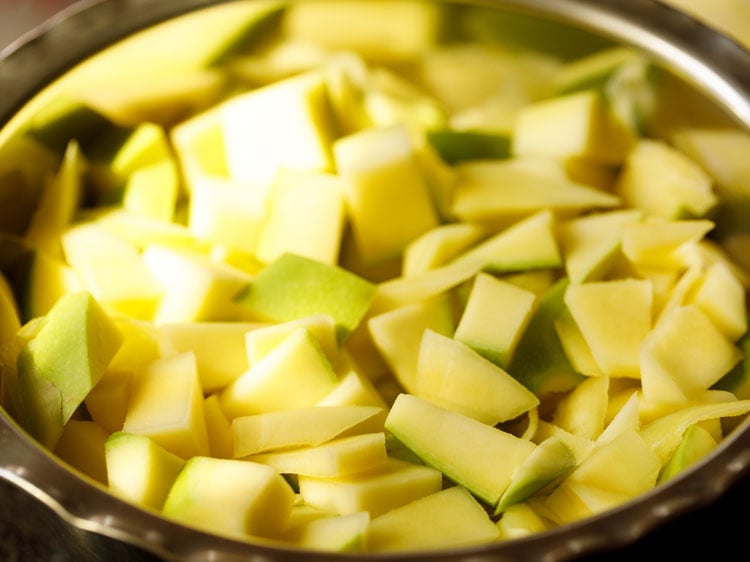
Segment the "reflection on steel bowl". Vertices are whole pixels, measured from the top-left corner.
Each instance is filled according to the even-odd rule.
[[[750,55],[738,43],[665,6],[648,2],[410,2],[257,0],[228,2],[82,2],[5,51],[0,67],[0,121],[0,287],[1,475],[49,506],[61,527],[164,558],[206,560],[362,558],[452,560],[558,560],[628,544],[668,520],[717,499],[748,471],[750,385],[747,289],[750,285],[750,190],[745,155],[750,149]]]

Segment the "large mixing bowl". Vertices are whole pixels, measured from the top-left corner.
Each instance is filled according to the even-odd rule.
[[[0,476],[34,498],[32,504],[46,504],[42,522],[51,532],[67,536],[67,544],[84,559],[94,556],[109,560],[157,556],[164,559],[227,562],[245,560],[293,560],[303,558],[303,553],[269,544],[250,544],[191,529],[123,501],[69,467],[36,442],[4,411],[0,411]],[[580,29],[607,42],[624,43],[645,51],[682,83],[688,84],[693,107],[710,108],[725,123],[750,131],[750,55],[735,42],[663,4],[649,0],[478,0],[466,3],[530,18],[539,18]],[[750,472],[750,426],[745,420],[712,453],[682,475],[627,504],[597,516],[530,537],[449,552],[382,556],[387,560],[558,561],[621,547],[646,536],[668,521],[713,503]],[[83,0],[4,50],[0,58],[0,126],[16,123],[33,112],[34,103],[48,93],[45,89],[87,59],[119,41],[172,18],[228,2],[214,0]],[[305,559],[314,560],[378,558],[374,556],[304,552]],[[705,118],[705,110],[685,113],[685,120]],[[176,55],[181,50],[172,43],[163,47]],[[179,41],[173,33],[165,41]],[[126,70],[137,77],[137,68]]]

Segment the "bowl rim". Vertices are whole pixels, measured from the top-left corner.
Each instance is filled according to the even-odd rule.
[[[742,72],[750,63],[750,51],[735,39],[716,30],[692,16],[658,0],[484,0],[437,0],[442,2],[481,6],[549,18],[588,30],[605,37],[640,48],[728,111],[731,116],[746,128],[750,128],[750,73]],[[0,50],[0,89],[4,94],[0,109],[0,128],[36,93],[95,52],[158,23],[205,8],[232,3],[239,0],[191,0],[154,2],[150,0],[78,0]],[[36,64],[44,59],[45,65]]]
[[[300,550],[262,539],[249,543],[190,528],[118,498],[88,477],[76,471],[41,446],[0,407],[0,476],[38,499],[74,527],[110,537],[145,550],[167,560],[217,560],[229,562],[252,559],[265,560],[291,560]],[[750,471],[750,417],[721,442],[713,452],[677,477],[618,507],[587,519],[527,537],[480,546],[438,551],[352,555],[304,551],[307,560],[407,560],[454,561],[458,559],[562,562],[577,556],[620,547],[637,540],[668,520],[711,503]],[[739,125],[750,131],[750,71],[750,52],[733,39],[719,33],[690,16],[655,0],[444,0],[450,2],[515,11],[550,18],[638,47],[726,108]],[[151,26],[194,11],[237,1],[231,0],[79,0],[0,51],[0,131],[22,107],[49,84],[98,51]],[[32,64],[45,59],[45,65]]]
[[[303,550],[278,541],[256,538],[249,542],[204,531],[161,516],[156,511],[130,503],[108,492],[104,486],[56,457],[38,443],[0,408],[0,477],[34,497],[74,528],[105,536],[153,554],[166,561],[246,562],[251,559],[265,562],[297,560],[301,553],[310,562],[340,561],[351,562],[366,560],[396,562],[456,562],[462,560],[477,562],[566,562],[581,556],[609,552],[632,543],[676,517],[709,505],[750,472],[750,416],[746,419],[708,455],[669,481],[615,508],[578,521],[535,534],[501,542],[433,551],[415,551],[388,553],[338,553]]]

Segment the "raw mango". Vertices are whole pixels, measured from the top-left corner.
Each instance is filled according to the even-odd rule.
[[[284,528],[294,501],[294,493],[282,476],[269,466],[243,461],[197,456],[186,462],[169,491],[163,509],[164,515],[200,529],[209,530],[222,535],[236,538],[251,535],[266,537],[277,537]]]
[[[91,390],[101,379],[107,366],[122,343],[122,335],[114,322],[88,292],[78,292],[63,296],[43,319],[36,333],[26,343],[18,354],[18,383],[24,415],[31,425],[30,430],[37,439],[48,447],[54,447],[61,435],[65,424],[72,416]]]
[[[344,340],[357,326],[364,316],[374,297],[375,287],[372,283],[339,267],[294,254],[284,253],[252,280],[247,289],[237,297],[238,304],[258,319],[276,322],[298,319],[311,314],[328,314],[336,320],[338,340]]]
[[[136,35],[85,62],[30,102],[0,133],[0,396],[3,408],[50,453],[129,503],[188,526],[243,542],[279,545],[300,555],[443,553],[532,536],[617,509],[690,471],[735,431],[750,412],[748,313],[749,263],[747,134],[716,119],[646,54],[553,23],[479,7],[413,2],[288,3],[273,0],[217,6]]]

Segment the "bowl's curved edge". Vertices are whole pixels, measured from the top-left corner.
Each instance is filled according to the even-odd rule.
[[[207,561],[236,562],[254,560],[267,562],[299,559],[300,551],[275,542],[260,539],[248,542],[222,537],[167,520],[156,513],[141,508],[110,494],[100,485],[56,458],[37,443],[0,408],[0,448],[3,452],[0,468],[0,477],[22,489],[50,508],[61,518],[78,529],[105,536],[133,546],[169,561]],[[631,501],[601,514],[538,534],[499,543],[441,551],[437,553],[419,552],[377,554],[305,552],[305,559],[311,562],[378,560],[393,562],[454,562],[457,558],[474,562],[566,562],[580,556],[612,551],[640,539],[674,518],[699,509],[716,500],[742,478],[750,475],[750,417],[709,455],[670,481]]]
[[[157,2],[146,0],[79,0],[27,32],[0,51],[0,90],[4,97],[0,105],[0,129],[35,95],[48,85],[96,52],[149,27],[199,9],[233,1],[229,0],[183,0],[179,2]],[[41,60],[45,61],[43,65],[37,63]]]
[[[56,457],[35,440],[0,407],[0,449],[4,453],[0,459],[0,477],[42,502],[62,519],[79,530],[90,532],[123,542],[155,555],[167,561],[212,559],[210,552],[226,553],[220,560],[246,560],[249,552],[268,560],[275,559],[274,553],[284,550],[277,544],[264,544],[262,538],[255,544],[221,537],[168,520],[157,513],[130,503],[108,492],[103,486]]]
[[[293,556],[295,551],[272,545],[251,545],[191,529],[192,542],[181,540],[188,529],[120,500],[64,465],[36,443],[0,408],[0,476],[39,499],[74,526],[132,544],[166,559],[248,560],[248,547],[260,561]],[[530,537],[493,545],[446,552],[436,556],[426,553],[424,560],[454,560],[457,554],[475,561],[492,560],[562,562],[584,553],[622,546],[643,536],[670,518],[701,507],[713,501],[750,470],[750,419],[746,421],[710,455],[678,478],[629,503],[590,519]],[[151,2],[144,0],[82,0],[27,34],[0,52],[0,88],[5,98],[0,106],[0,125],[4,123],[47,84],[101,48],[156,23],[204,7],[224,3],[230,0],[184,0],[177,2]],[[750,65],[750,55],[735,42],[720,36],[693,19],[653,0],[572,0],[564,5],[565,18],[621,40],[635,40],[648,51],[664,40],[656,37],[657,29],[669,27],[668,39],[686,36],[676,43],[689,54],[683,56],[671,49],[657,57],[687,74],[697,73],[714,99],[732,91],[733,114],[750,129],[750,73],[740,73],[737,64]],[[528,4],[521,0],[484,1],[483,4],[528,10]],[[549,16],[559,12],[563,3],[539,0]],[[371,556],[383,560],[420,559],[423,555],[411,553],[403,558],[399,555]],[[578,5],[596,16],[583,22],[572,10]],[[609,26],[613,18],[622,16],[630,23],[626,28],[614,29]],[[329,560],[339,555],[311,553],[309,559]],[[705,59],[718,56],[719,69],[709,69]],[[646,25],[644,35],[627,36],[642,25]],[[48,61],[45,66],[27,64],[41,57]],[[644,24],[644,5],[650,19]],[[680,13],[673,21],[666,16]],[[630,524],[623,526],[624,513]],[[358,555],[357,561],[371,557]],[[126,11],[131,19],[121,17]],[[118,507],[113,515],[111,505]]]

